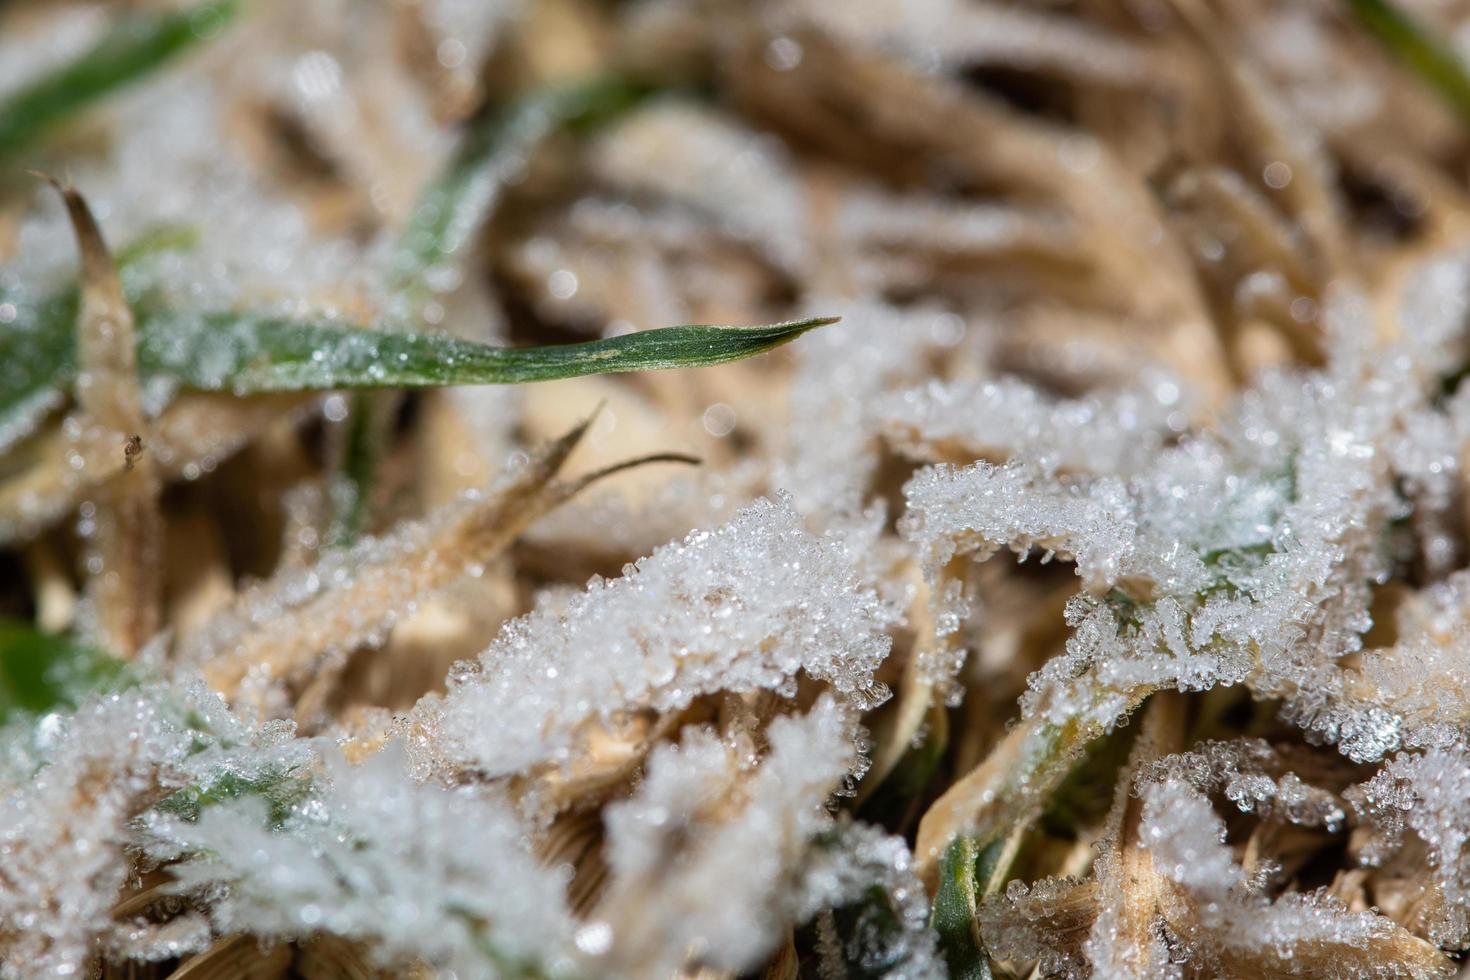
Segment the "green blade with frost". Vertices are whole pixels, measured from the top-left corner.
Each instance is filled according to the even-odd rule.
[[[313,390],[432,387],[453,385],[516,384],[600,374],[716,365],[764,353],[836,318],[814,318],[757,326],[690,325],[649,330],[591,342],[532,348],[494,347],[445,335],[366,330],[334,320],[311,321],[265,316],[156,312],[142,317],[139,362],[144,376],[165,377],[187,388],[231,392],[238,395]]]
[[[123,16],[94,47],[72,61],[32,81],[0,99],[0,158],[28,147],[50,129],[113,92],[149,74],[194,45],[215,36],[238,10],[237,0],[212,0],[187,9]]]
[[[388,282],[399,303],[397,312],[411,324],[422,323],[435,294],[451,290],[462,278],[468,247],[475,233],[493,214],[506,182],[522,170],[533,151],[556,132],[584,130],[604,124],[639,104],[655,88],[634,79],[613,75],[540,88],[471,122],[448,164],[423,190],[389,257]],[[359,394],[353,397],[342,471],[334,493],[336,503],[328,535],[332,544],[345,545],[356,539],[368,521],[368,499],[384,449],[395,406],[393,396]]]
[[[979,936],[976,916],[979,899],[988,894],[990,881],[1003,875],[998,866],[1005,862],[1006,838],[998,837],[983,843],[973,838],[961,837],[952,842],[945,851],[941,862],[939,887],[933,904],[931,923],[940,938],[939,943],[951,976],[957,980],[991,980],[993,975],[988,957]]]
[[[716,365],[767,352],[835,318],[813,318],[759,326],[684,326],[656,329],[585,343],[529,348],[493,347],[445,335],[362,329],[348,322],[229,313],[187,313],[143,304],[139,311],[139,363],[145,382],[163,381],[180,387],[245,395],[274,392],[346,389],[417,388],[455,385],[514,384],[613,373]],[[0,324],[0,450],[24,432],[39,410],[62,401],[76,374],[75,294],[64,293],[43,302],[27,323]]]

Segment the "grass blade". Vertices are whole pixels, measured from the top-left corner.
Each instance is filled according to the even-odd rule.
[[[0,158],[22,150],[56,125],[109,94],[153,72],[184,50],[215,35],[237,12],[238,0],[213,0],[185,9],[122,18],[95,47],[70,63],[27,84],[0,101]]]
[[[341,321],[303,321],[276,317],[227,314],[200,315],[163,312],[144,317],[139,357],[145,375],[164,376],[193,389],[227,391],[240,395],[287,391],[426,387],[481,384],[516,384],[600,374],[716,365],[764,353],[836,318],[814,318],[757,326],[690,325],[650,330],[584,343],[528,348],[492,347],[445,335],[363,330]]]
[[[940,938],[940,946],[952,977],[961,980],[990,980],[993,976],[989,961],[977,932],[976,917],[978,899],[985,893],[985,880],[993,877],[996,866],[1001,860],[1006,843],[1004,838],[998,838],[983,844],[968,837],[956,839],[948,846],[942,858],[939,888],[933,904],[932,923]]]
[[[599,125],[637,105],[652,88],[621,76],[605,76],[574,83],[544,87],[504,107],[494,107],[471,124],[445,169],[424,188],[390,255],[388,279],[398,304],[397,313],[411,326],[423,325],[436,294],[452,288],[461,280],[469,242],[495,210],[507,179],[519,171],[535,148],[556,132]],[[358,393],[352,399],[339,502],[333,516],[329,537],[337,545],[351,543],[370,521],[369,499],[396,404],[395,395]]]
[[[390,281],[395,290],[413,299],[420,298],[445,262],[460,253],[493,208],[508,175],[520,169],[533,148],[558,129],[583,129],[601,124],[638,104],[654,88],[622,76],[608,76],[539,90],[486,117],[471,128],[447,167],[425,190],[403,230],[391,260]]]
[[[1470,124],[1470,78],[1462,61],[1452,48],[1430,35],[1423,26],[1389,0],[1347,0],[1347,4],[1358,21],[1392,55],[1427,84],[1442,100],[1466,122]]]

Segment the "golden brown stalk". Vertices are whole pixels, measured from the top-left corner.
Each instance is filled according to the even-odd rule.
[[[159,627],[161,517],[159,511],[160,480],[148,450],[151,439],[142,408],[136,361],[134,321],[114,263],[88,205],[77,191],[50,179],[64,201],[76,236],[82,263],[80,307],[77,328],[78,376],[76,386],[77,411],[71,463],[101,475],[93,491],[81,507],[81,530],[86,541],[85,562],[94,639],[105,648],[125,657],[133,656]]]
[[[1142,799],[1133,792],[1134,775],[1142,766],[1180,748],[1184,737],[1185,699],[1181,694],[1165,691],[1155,695],[1143,714],[1142,728],[1124,772],[1120,773],[1104,841],[1100,844],[1098,880],[1099,923],[1093,926],[1094,958],[1100,949],[1109,959],[1109,964],[1093,963],[1104,975],[1109,967],[1134,970],[1140,975],[1164,965],[1153,960],[1157,950],[1158,890],[1164,885],[1153,870],[1152,854],[1139,839]]]

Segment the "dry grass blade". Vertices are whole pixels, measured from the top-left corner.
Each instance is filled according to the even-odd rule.
[[[336,558],[332,566],[288,571],[283,578],[255,586],[237,602],[180,644],[177,655],[200,666],[211,685],[232,699],[264,708],[279,684],[298,678],[324,658],[341,657],[362,645],[378,645],[395,623],[415,605],[465,574],[475,575],[530,524],[597,479],[643,463],[664,461],[695,462],[691,456],[662,454],[618,464],[571,481],[559,482],[556,477],[594,419],[589,418],[483,494],[472,494],[420,525],[402,528],[384,540],[369,540]]]
[[[78,191],[51,180],[66,205],[82,258],[81,301],[77,331],[79,373],[76,385],[75,443],[68,464],[92,471],[95,490],[82,509],[82,533],[87,542],[88,597],[95,636],[101,645],[124,656],[134,655],[159,627],[161,519],[159,508],[160,481],[148,446],[153,438],[142,410],[133,315],[124,295],[117,269],[88,206]]]

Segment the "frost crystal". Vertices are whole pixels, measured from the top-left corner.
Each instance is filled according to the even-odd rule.
[[[934,980],[946,976],[933,931],[928,928],[929,909],[925,889],[912,870],[912,855],[903,838],[889,835],[869,824],[846,822],[839,825],[834,833],[811,849],[803,875],[797,920],[803,921],[827,908],[856,908],[856,920],[840,950],[831,951],[841,957],[841,963],[823,964],[832,974],[846,973],[848,965],[895,980]]]
[[[247,931],[268,938],[307,937],[322,931],[371,943],[379,958],[389,964],[415,957],[466,976],[486,976],[487,961],[538,963],[553,976],[566,971],[572,928],[562,895],[564,883],[557,871],[540,867],[531,853],[526,833],[508,806],[468,791],[416,784],[405,774],[403,749],[395,744],[356,767],[329,750],[305,800],[274,826],[263,800],[249,795],[207,808],[195,823],[175,817],[155,817],[148,824],[149,850],[160,856],[189,855],[171,868],[179,890],[215,896],[210,917],[221,932]]]
[[[1025,709],[1057,722],[1080,715],[1106,726],[1137,694],[1163,685],[1189,691],[1249,680],[1261,694],[1295,697],[1296,710],[1308,716],[1332,680],[1331,661],[1357,649],[1368,626],[1369,587],[1389,568],[1381,530],[1404,510],[1393,486],[1387,450],[1413,401],[1412,394],[1379,401],[1378,393],[1403,388],[1393,360],[1377,378],[1347,352],[1337,370],[1307,379],[1270,378],[1240,402],[1217,436],[1197,436],[1163,449],[1131,475],[1056,475],[1027,457],[999,466],[981,461],[963,469],[941,466],[922,471],[906,487],[909,508],[899,527],[917,548],[940,599],[955,595],[945,584],[945,566],[958,555],[984,558],[1007,546],[1023,555],[1037,548],[1072,559],[1084,588],[1067,609],[1073,632],[1065,657],[1055,659],[1033,678]],[[1117,425],[1096,424],[1105,435]]]
[[[43,735],[32,751],[34,771],[17,771],[15,780],[1,785],[0,818],[0,931],[16,937],[4,963],[5,976],[63,975],[80,971],[89,960],[94,940],[111,925],[110,909],[130,869],[124,848],[132,842],[132,818],[174,790],[227,774],[248,780],[265,771],[286,772],[303,765],[303,757],[286,742],[290,730],[270,729],[254,735],[228,715],[217,697],[198,687],[176,689],[159,684],[98,698],[71,716],[52,715],[38,722]]]
[[[1444,947],[1463,947],[1470,939],[1470,750],[1456,744],[1419,754],[1401,753],[1388,762],[1372,780],[1349,790],[1347,794],[1359,812],[1378,824],[1388,841],[1377,849],[1376,860],[1383,860],[1383,851],[1401,842],[1406,827],[1428,846],[1437,899],[1427,909],[1429,937]]]
[[[1241,739],[1230,742],[1206,742],[1189,752],[1175,754],[1144,768],[1139,779],[1156,783],[1171,779],[1186,782],[1204,792],[1221,792],[1244,812],[1310,826],[1321,826],[1333,831],[1341,829],[1347,815],[1332,792],[1306,784],[1267,743],[1258,739]]]
[[[1184,781],[1168,778],[1145,787],[1140,842],[1152,859],[1153,868],[1167,884],[1160,901],[1162,914],[1177,942],[1192,948],[1191,963],[1204,968],[1212,962],[1221,972],[1266,975],[1314,975],[1340,950],[1393,950],[1399,975],[1434,975],[1439,965],[1436,953],[1413,940],[1388,919],[1369,911],[1354,912],[1332,897],[1317,893],[1286,893],[1273,900],[1260,893],[1225,844],[1225,828],[1206,797]]]
[[[766,730],[769,753],[752,769],[710,732],[692,732],[679,747],[660,747],[649,761],[647,778],[630,800],[609,807],[606,815],[611,882],[594,920],[610,923],[613,937],[609,959],[620,974],[663,977],[681,966],[685,949],[697,959],[724,970],[742,971],[758,964],[784,928],[800,913],[811,914],[798,895],[802,857],[814,836],[832,826],[824,803],[855,762],[850,709],[826,695],[805,716],[775,719]]]
[[[805,513],[826,510],[859,510],[866,503],[871,481],[879,463],[879,420],[874,411],[874,399],[895,384],[923,377],[926,354],[953,346],[966,334],[964,321],[941,310],[900,310],[875,302],[819,307],[839,310],[843,316],[843,337],[815,335],[801,348],[801,363],[791,389],[789,447],[775,477],[776,484],[790,491],[798,508]]]
[[[1043,469],[1100,474],[1130,473],[1155,455],[1172,432],[1184,426],[1179,383],[1160,376],[1149,387],[1073,400],[1050,400],[1029,385],[1008,377],[991,382],[932,382],[924,387],[883,395],[873,409],[890,440],[922,459],[986,459],[999,464],[1020,455],[1035,459]]]
[[[812,535],[786,500],[761,500],[718,529],[697,532],[626,568],[624,577],[611,581],[595,580],[563,610],[542,609],[509,624],[473,667],[453,676],[445,698],[420,705],[415,718],[424,730],[420,747],[437,764],[469,768],[494,777],[567,764],[578,756],[595,730],[624,723],[641,710],[671,713],[714,691],[748,692],[764,688],[793,692],[798,672],[824,680],[859,704],[872,704],[886,695],[872,675],[890,648],[886,629],[896,613],[859,581],[854,571],[859,559],[840,537]]]

